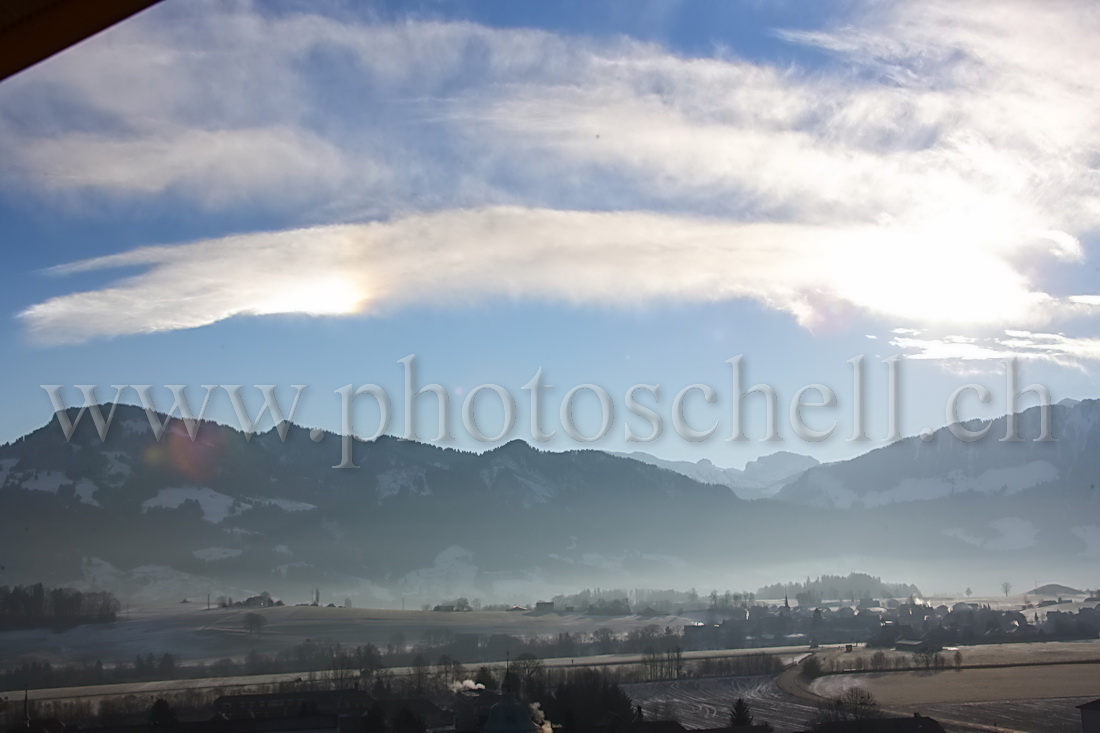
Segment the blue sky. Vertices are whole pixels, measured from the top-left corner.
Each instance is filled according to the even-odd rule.
[[[338,387],[378,382],[400,403],[403,356],[416,353],[421,383],[440,382],[452,393],[452,427],[461,435],[460,400],[478,383],[502,384],[519,402],[513,437],[529,439],[525,384],[540,367],[548,384],[544,421],[560,433],[547,447],[576,447],[561,435],[556,408],[570,386],[597,383],[615,399],[616,419],[601,447],[736,465],[782,448],[836,460],[877,446],[886,432],[885,357],[902,354],[902,432],[943,425],[947,396],[968,381],[990,386],[992,403],[965,402],[965,417],[1004,411],[1003,359],[1019,356],[1024,383],[1042,382],[1057,399],[1096,397],[1098,277],[1095,250],[1100,208],[1099,58],[1091,51],[1100,15],[1089,3],[699,2],[631,3],[183,3],[168,1],[0,85],[0,238],[7,254],[0,291],[3,393],[0,440],[10,440],[45,422],[51,408],[41,384],[117,384],[191,384],[196,405],[208,384],[309,384],[296,420],[329,429],[339,427]],[[833,439],[807,444],[783,427],[784,442],[729,442],[730,357],[745,355],[746,385],[769,382],[779,395],[781,425],[799,387],[821,382],[837,392],[838,407],[807,420],[816,428],[839,421]],[[687,415],[696,426],[723,423],[713,439],[693,444],[670,433],[655,443],[628,443],[623,393],[633,384],[660,384],[658,410],[668,422],[675,393],[696,382],[716,388],[718,404],[689,397]],[[869,443],[851,443],[851,359],[866,354]],[[590,393],[578,401],[578,421],[591,433],[597,404]],[[758,404],[745,412],[750,437],[761,437],[764,417]],[[494,433],[500,413],[482,396],[483,432]],[[232,419],[225,395],[213,398],[211,417]]]

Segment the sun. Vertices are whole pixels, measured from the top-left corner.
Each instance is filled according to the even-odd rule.
[[[363,288],[348,278],[336,276],[313,279],[284,288],[256,309],[257,314],[299,313],[316,316],[331,315],[349,315],[362,312],[367,296]]]

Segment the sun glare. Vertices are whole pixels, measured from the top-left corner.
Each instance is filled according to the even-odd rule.
[[[275,296],[258,307],[256,312],[260,314],[299,313],[316,316],[327,315],[348,315],[360,312],[366,299],[366,295],[361,288],[346,278],[338,277],[331,277],[309,280],[279,289]]]

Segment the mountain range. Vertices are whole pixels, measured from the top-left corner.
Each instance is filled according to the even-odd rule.
[[[643,452],[616,452],[611,454],[633,459],[654,466],[674,471],[701,483],[727,486],[743,499],[769,498],[774,496],[789,482],[810,468],[819,465],[818,461],[810,456],[784,451],[779,451],[748,462],[744,469],[717,466],[708,459],[703,459],[697,462],[668,460],[659,458]]]
[[[318,586],[362,604],[396,605],[402,597],[427,603],[457,596],[528,600],[586,586],[744,589],[824,572],[864,571],[928,588],[995,587],[1008,578],[1021,587],[1056,572],[1059,580],[1081,587],[1097,586],[1096,560],[1100,558],[1100,401],[1053,406],[1054,442],[1033,442],[1040,422],[1035,407],[1017,416],[1023,442],[1000,442],[1006,418],[995,419],[985,440],[964,444],[942,428],[928,442],[913,437],[832,465],[782,453],[730,474],[708,464],[684,476],[678,463],[585,450],[548,453],[516,440],[479,454],[385,436],[354,448],[359,470],[333,469],[337,436],[288,425],[284,439],[273,429],[249,438],[231,427],[203,421],[193,442],[177,419],[158,442],[142,409],[119,404],[105,442],[86,415],[67,441],[56,416],[45,426],[0,449],[0,583],[43,582],[111,588],[126,597],[167,599],[203,593],[273,591],[293,595]],[[772,496],[748,502],[743,496]]]

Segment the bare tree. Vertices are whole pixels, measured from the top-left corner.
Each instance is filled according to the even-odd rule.
[[[850,718],[854,720],[860,720],[870,718],[880,717],[877,701],[871,692],[861,687],[850,687],[840,696],[840,702],[847,708]]]
[[[1001,583],[1001,588],[1004,593],[1005,597],[1008,597],[1012,589],[1012,584],[1006,581]]]
[[[876,700],[871,692],[862,687],[855,686],[846,688],[839,699],[846,704],[860,706],[864,707],[877,705]]]
[[[864,688],[856,687],[850,687],[844,691],[840,697],[821,705],[818,709],[818,723],[823,724],[848,721],[859,721],[882,716],[874,696]]]
[[[358,679],[362,673],[356,660],[349,652],[338,650],[333,654],[332,667],[329,677],[333,690],[355,689],[358,685]]]
[[[429,663],[419,652],[412,661],[414,687],[417,692],[422,692],[425,690],[429,675],[430,669]]]
[[[525,690],[533,689],[533,684],[538,676],[542,674],[544,670],[544,662],[533,654],[528,652],[519,655],[514,661],[513,666]]]
[[[442,654],[438,660],[436,666],[436,676],[440,683],[447,685],[461,681],[466,678],[466,671],[464,666],[457,660],[446,654]]]
[[[822,675],[824,671],[821,660],[817,656],[811,655],[805,659],[801,666],[801,675],[808,680],[812,680]]]
[[[254,612],[249,612],[244,615],[243,619],[243,623],[250,636],[259,636],[262,632],[263,628],[266,624],[266,619],[262,614]]]
[[[613,630],[607,627],[599,627],[593,633],[593,637],[601,654],[608,654],[613,652],[615,644],[616,638]]]
[[[491,690],[495,690],[498,684],[496,676],[492,667],[485,665],[479,667],[474,678],[475,684],[483,685],[485,689]]]

